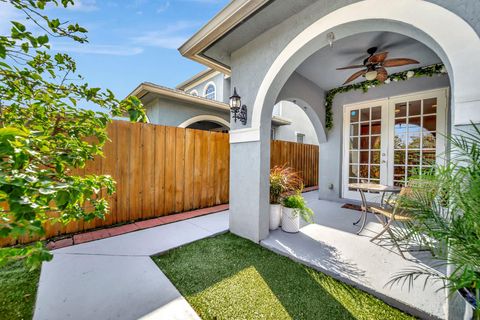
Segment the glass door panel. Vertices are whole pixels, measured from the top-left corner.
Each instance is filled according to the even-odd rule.
[[[349,125],[345,127],[345,137],[348,137],[348,149],[345,150],[344,157],[344,162],[348,167],[348,175],[344,175],[344,196],[354,198],[358,198],[359,196],[357,191],[348,188],[348,183],[384,183],[385,178],[382,175],[382,166],[385,166],[385,161],[382,161],[382,154],[385,150],[382,151],[382,137],[385,133],[385,118],[382,118],[382,113],[385,113],[387,106],[386,101],[379,102],[347,108],[345,115],[347,119],[345,119]]]
[[[444,135],[446,132],[446,99],[447,93],[446,89],[443,89],[396,98],[390,100],[389,106],[392,129],[393,142],[389,154],[393,152],[393,159],[389,159],[389,183],[399,186],[405,186],[408,182],[409,178],[429,172],[434,164],[439,161],[439,155],[444,152],[444,146],[443,139],[437,140],[437,133],[439,129]]]
[[[436,96],[416,96],[409,99],[407,98],[400,102],[390,103],[390,107],[393,111],[394,124],[393,131],[393,152],[394,156],[393,163],[393,184],[399,186],[405,186],[408,182],[409,178],[428,172],[436,162],[437,151],[436,130],[437,121],[439,116],[437,111],[439,98]]]
[[[410,178],[431,171],[434,164],[438,162],[444,150],[445,143],[443,137],[446,132],[447,94],[447,88],[398,97],[344,106],[344,124],[343,179],[342,194],[343,198],[360,199],[357,191],[348,188],[348,183],[377,183],[389,185],[405,186]],[[372,194],[366,196],[368,201],[377,201],[378,195]]]

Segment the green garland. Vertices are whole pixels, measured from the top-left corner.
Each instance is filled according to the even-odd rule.
[[[393,81],[395,82],[408,80],[410,78],[415,78],[428,76],[431,77],[436,74],[444,74],[447,72],[445,66],[441,64],[436,64],[404,71],[389,75],[385,82],[381,82],[377,80],[365,81],[332,89],[326,93],[325,102],[325,123],[327,130],[333,129],[333,114],[332,110],[334,97],[338,94],[352,91],[361,90],[365,93],[371,88],[387,84]]]

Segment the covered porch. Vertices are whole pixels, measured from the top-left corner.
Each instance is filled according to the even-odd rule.
[[[271,231],[268,237],[260,242],[262,246],[314,268],[342,281],[355,286],[378,297],[387,303],[420,318],[431,319],[444,319],[446,315],[446,302],[447,292],[441,288],[441,283],[428,281],[424,287],[424,279],[417,280],[410,289],[408,282],[403,285],[393,285],[389,284],[395,274],[419,266],[433,266],[430,253],[423,251],[405,251],[406,260],[402,258],[387,236],[373,242],[369,241],[383,228],[371,213],[368,214],[367,223],[361,234],[357,235],[359,226],[352,224],[359,219],[360,211],[342,208],[345,203],[323,200],[318,200],[317,191],[312,191],[304,194],[309,205],[315,213],[313,224],[304,224],[299,233],[292,234],[284,232],[280,229]],[[438,270],[445,273],[447,270]]]

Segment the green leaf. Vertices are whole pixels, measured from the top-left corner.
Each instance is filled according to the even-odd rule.
[[[22,24],[19,22],[15,21],[11,21],[11,22],[19,31],[24,32],[26,31],[26,27]]]

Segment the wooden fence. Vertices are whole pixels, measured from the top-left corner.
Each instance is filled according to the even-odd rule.
[[[104,157],[99,157],[88,163],[84,169],[75,170],[74,175],[93,174],[110,174],[117,183],[117,192],[108,199],[111,209],[105,220],[97,219],[88,222],[76,221],[65,226],[60,224],[46,226],[46,238],[67,234],[80,232],[101,227],[140,220],[227,203],[229,199],[229,134],[198,130],[119,121],[115,121],[107,127],[110,140],[104,147]],[[293,167],[301,174],[306,186],[318,185],[318,146],[300,144],[281,141],[272,141],[271,158],[271,166],[286,164]],[[0,245],[13,244],[13,241],[0,239]],[[17,241],[24,244],[35,239],[22,238]]]
[[[318,186],[319,147],[316,145],[304,144],[275,140],[271,142],[271,157],[270,166],[272,167],[278,165],[286,165],[291,167],[298,172],[304,182],[305,187]]]

